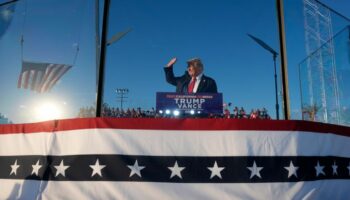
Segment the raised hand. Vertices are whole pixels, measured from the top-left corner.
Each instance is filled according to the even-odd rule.
[[[172,58],[166,66],[166,67],[170,67],[174,65],[176,63],[177,59],[175,56],[174,58]]]

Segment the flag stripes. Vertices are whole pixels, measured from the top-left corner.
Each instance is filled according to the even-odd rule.
[[[42,93],[50,91],[57,82],[71,67],[70,65],[59,64],[45,63],[38,63],[23,61],[22,66],[22,70],[18,80],[17,88],[30,89],[37,92]]]

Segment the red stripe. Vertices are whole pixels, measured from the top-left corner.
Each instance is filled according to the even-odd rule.
[[[165,130],[241,130],[264,131],[305,131],[323,133],[330,133],[350,137],[350,127],[304,121],[288,120],[260,120],[238,119],[170,119],[160,118],[156,119],[144,118],[80,118],[76,119],[71,119],[57,120],[37,123],[10,125],[0,125],[0,134],[19,133],[28,133],[43,132],[62,131],[84,129],[102,128],[125,129]]]
[[[29,84],[30,75],[30,71],[28,70],[24,72],[24,84],[23,88],[27,89]]]
[[[37,83],[34,90],[38,92],[40,92],[41,84],[44,76],[44,72],[42,71],[38,71],[38,75],[39,74],[37,79]]]
[[[39,87],[38,92],[41,92],[43,88],[43,86],[44,88],[46,83],[47,85],[47,80],[52,72],[53,68],[54,70],[54,66],[53,64],[49,64],[45,71],[45,75],[40,85],[40,89]]]
[[[19,76],[17,88],[21,88],[22,84],[22,80],[23,72],[21,72],[20,76]]]
[[[37,78],[39,71],[37,70],[32,70],[34,74],[33,73],[31,84],[31,90],[35,90],[35,89],[37,85]]]
[[[49,84],[45,89],[46,90],[42,92],[50,91],[52,88],[61,77],[72,67],[70,66],[60,66],[59,72],[56,74],[55,75],[55,76]]]

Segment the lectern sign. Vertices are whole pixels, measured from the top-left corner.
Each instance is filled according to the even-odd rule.
[[[157,112],[160,112],[168,110],[171,111],[177,110],[185,113],[189,113],[193,112],[197,113],[216,114],[222,114],[223,110],[223,100],[222,93],[210,93],[190,94],[176,93],[158,92],[157,97],[156,108]]]

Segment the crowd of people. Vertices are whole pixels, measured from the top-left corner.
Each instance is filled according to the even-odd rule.
[[[250,113],[248,114],[243,107],[239,108],[237,106],[233,108],[233,113],[230,112],[228,108],[224,109],[224,112],[223,117],[226,118],[247,119],[271,119],[266,108],[258,109],[252,109]]]
[[[225,107],[223,114],[214,114],[192,113],[193,114],[178,113],[178,115],[174,115],[173,113],[157,112],[153,107],[149,110],[144,110],[139,107],[137,108],[131,108],[123,109],[112,107],[104,103],[101,115],[105,117],[128,118],[179,118],[183,117],[200,118],[223,118],[246,119],[271,119],[266,108],[258,109],[252,109],[250,113],[247,113],[243,107],[237,108],[239,107],[234,107],[231,112],[229,107]],[[80,109],[78,117],[95,117],[95,107],[85,107]]]

